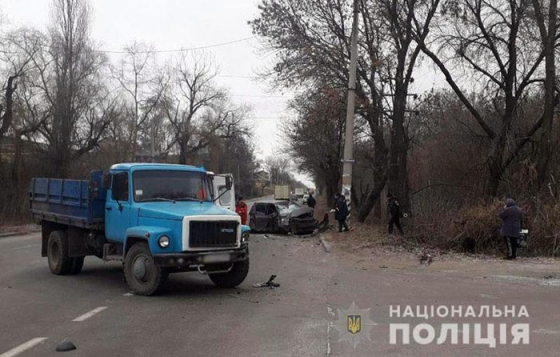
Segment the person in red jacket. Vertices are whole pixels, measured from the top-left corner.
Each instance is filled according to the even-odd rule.
[[[247,210],[248,212],[247,206],[243,200],[243,197],[238,197],[236,204],[236,212],[241,218],[241,222],[244,226],[246,224],[247,220]]]

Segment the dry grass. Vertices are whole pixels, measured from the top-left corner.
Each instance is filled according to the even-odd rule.
[[[501,200],[494,200],[490,202],[481,201],[459,210],[453,210],[446,206],[444,211],[418,214],[413,218],[403,219],[404,236],[387,234],[386,219],[379,223],[359,223],[350,218],[348,224],[353,230],[349,232],[338,233],[338,227],[332,213],[328,215],[330,228],[325,235],[327,240],[343,251],[350,252],[366,251],[371,254],[383,254],[392,253],[420,255],[428,254],[441,260],[452,259],[485,260],[503,256],[503,239],[500,235],[500,222],[499,215],[505,203]],[[533,200],[520,200],[519,205],[524,212],[525,222],[524,228],[528,228],[530,232],[529,249],[520,253],[525,256],[558,256],[560,252],[560,203],[546,203]],[[315,217],[320,220],[330,209],[326,204],[324,197],[318,197]],[[463,244],[464,238],[473,238],[476,243],[476,255],[464,254]]]
[[[41,230],[41,226],[40,226],[36,224],[25,224],[21,225],[1,225],[0,228],[0,234],[9,233],[23,233],[34,232],[38,232]]]
[[[447,240],[438,241],[439,246],[445,249],[459,250],[462,249],[462,243],[464,239],[471,238],[475,240],[477,251],[494,252],[502,248],[502,239],[500,236],[500,223],[499,214],[503,208],[503,201],[495,200],[491,202],[482,202],[466,208],[457,217],[448,223]]]

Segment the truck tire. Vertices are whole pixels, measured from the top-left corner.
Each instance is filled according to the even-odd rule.
[[[66,232],[58,231],[53,231],[49,236],[47,246],[47,251],[48,261],[49,267],[52,273],[56,275],[65,275],[69,273],[71,269],[72,265],[72,259],[68,255],[69,248],[67,236]]]
[[[233,288],[239,285],[244,281],[248,274],[250,265],[248,257],[245,261],[235,263],[230,271],[226,273],[209,274],[210,278],[215,285],[222,288]]]
[[[167,280],[168,272],[160,266],[155,263],[148,247],[147,243],[135,243],[129,250],[126,255],[124,263],[124,273],[127,284],[135,294],[140,295],[148,296],[156,294]]]
[[[70,271],[69,269],[69,274],[76,275],[80,273],[82,269],[84,262],[84,258],[86,257],[74,257],[70,259],[72,260]]]

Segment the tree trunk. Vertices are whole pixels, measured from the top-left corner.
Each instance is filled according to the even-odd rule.
[[[182,137],[179,141],[180,152],[179,155],[179,164],[186,165],[187,161],[187,156],[186,143],[184,138]]]
[[[537,163],[536,167],[537,171],[537,188],[540,188],[548,178],[553,145],[552,139],[555,99],[555,84],[556,80],[555,73],[555,47],[557,28],[556,20],[557,16],[557,0],[551,0],[549,6],[548,30],[547,32],[543,17],[537,16],[541,30],[541,34],[545,55],[545,93],[543,121]],[[540,12],[540,9],[534,9]]]
[[[389,189],[389,193],[398,198],[404,211],[408,211],[410,203],[409,199],[407,163],[408,146],[408,142],[404,124],[404,120],[406,109],[407,88],[403,78],[404,70],[404,63],[397,70],[393,108],[393,124],[391,132],[391,148],[388,173]]]
[[[358,221],[363,223],[369,214],[376,203],[380,202],[380,196],[385,186],[385,180],[381,181],[378,181],[378,183],[374,185],[373,189],[370,191],[365,200],[361,205],[357,217]]]
[[[12,176],[12,180],[16,185],[17,188],[21,187],[21,172],[23,163],[22,162],[22,142],[17,130],[17,128],[14,132],[14,157],[11,175]]]

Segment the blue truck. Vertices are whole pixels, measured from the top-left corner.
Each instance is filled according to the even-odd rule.
[[[232,288],[242,283],[249,272],[249,242],[250,228],[241,224],[240,218],[234,211],[233,178],[229,175],[215,175],[200,167],[185,165],[142,163],[125,163],[113,165],[107,173],[92,171],[89,181],[43,178],[33,178],[29,188],[30,208],[33,216],[42,223],[42,256],[48,258],[48,264],[52,273],[58,275],[79,274],[84,264],[84,257],[93,255],[105,261],[122,261],[126,282],[134,293],[140,295],[152,295],[159,291],[171,272],[196,271],[205,274],[219,287]]]

